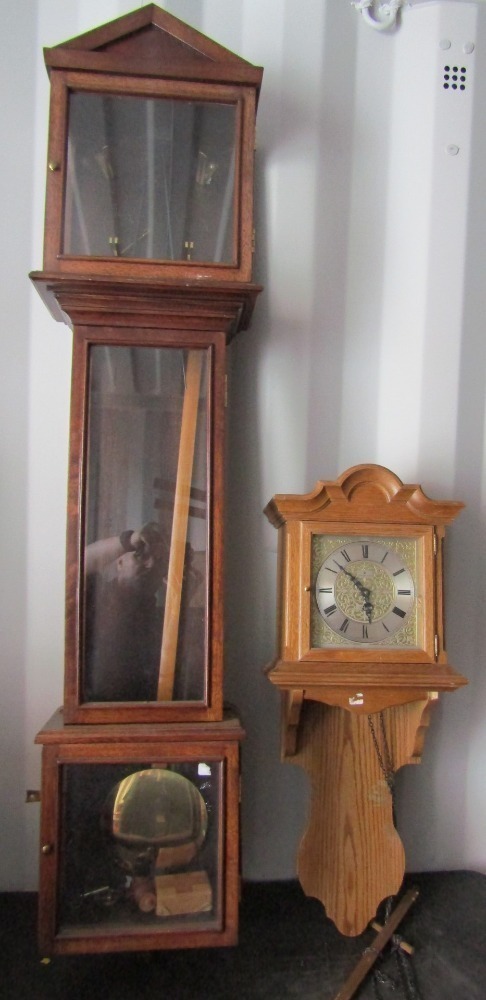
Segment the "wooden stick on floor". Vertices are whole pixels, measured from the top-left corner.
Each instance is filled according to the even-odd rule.
[[[412,888],[403,897],[375,938],[373,942],[363,953],[357,965],[333,1000],[352,1000],[357,990],[374,964],[380,956],[385,946],[408,911],[419,895],[417,888]]]
[[[398,943],[398,947],[404,952],[410,956],[412,956],[415,950],[414,947],[400,938],[399,937]],[[379,931],[383,930],[383,925],[382,925],[376,921],[372,921],[371,926],[374,930]]]
[[[190,496],[200,391],[202,359],[202,351],[192,350],[188,355],[186,370],[186,383],[183,403],[180,440],[169,561],[157,697],[159,701],[170,701],[173,697],[181,602],[190,500]]]

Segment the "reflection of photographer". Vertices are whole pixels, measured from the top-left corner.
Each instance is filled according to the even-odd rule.
[[[87,546],[85,554],[85,673],[84,697],[92,701],[129,701],[152,700],[156,697],[163,617],[163,609],[157,606],[156,594],[167,571],[168,545],[156,524],[149,523],[139,530],[126,530],[121,535],[95,541]]]
[[[127,530],[116,536],[98,540],[88,545],[85,552],[84,693],[84,701],[153,701],[157,699],[166,584],[170,544],[157,524],[149,523],[137,530]],[[187,544],[179,634],[176,679],[173,698],[195,700],[203,698],[204,669],[204,636],[203,607],[194,605],[196,594],[204,575],[195,569],[195,554]]]
[[[168,545],[163,541],[158,525],[149,523],[137,531],[128,530],[117,536],[96,541],[87,546],[85,554],[85,572],[87,576],[105,571],[109,567],[116,566],[116,576],[119,587],[155,593],[161,583],[161,566],[167,565],[168,553]]]

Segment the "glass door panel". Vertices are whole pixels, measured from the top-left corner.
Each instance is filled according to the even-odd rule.
[[[71,92],[69,98],[68,147],[63,249],[65,255],[221,263],[235,263],[235,192],[236,105],[215,102]]]
[[[213,928],[221,926],[222,913],[220,875],[222,825],[223,767],[221,761],[197,760],[164,764],[97,763],[67,764],[62,766],[61,809],[61,860],[58,908],[60,934],[161,931]]]
[[[81,654],[81,693],[83,702],[200,701],[205,699],[207,668],[207,612],[208,464],[207,451],[209,358],[207,349],[186,350],[169,347],[128,347],[97,344],[90,347],[89,378]]]

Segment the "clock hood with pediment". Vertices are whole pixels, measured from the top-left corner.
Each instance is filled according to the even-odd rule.
[[[82,69],[100,72],[162,77],[169,79],[211,80],[218,83],[251,85],[260,88],[263,70],[253,65],[154,4],[148,4],[142,8],[80,35],[56,46],[43,49],[47,69]]]

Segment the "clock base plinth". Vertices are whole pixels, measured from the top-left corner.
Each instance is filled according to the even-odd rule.
[[[394,825],[392,797],[379,761],[367,716],[310,701],[304,703],[296,755],[283,758],[302,766],[310,778],[312,794],[309,824],[301,843],[298,858],[298,876],[305,893],[320,900],[339,931],[348,937],[360,934],[374,917],[381,900],[397,893],[402,883],[405,869],[404,849]],[[384,721],[387,739],[395,770],[408,763],[418,762],[422,743],[422,728],[428,724],[429,698],[384,710]],[[380,726],[376,717],[376,733]]]
[[[245,735],[238,717],[229,709],[221,721],[201,723],[65,725],[62,710],[56,712],[35,739],[42,747],[41,836],[39,902],[39,948],[42,956],[231,946],[237,943],[240,881],[239,838],[240,744]]]

